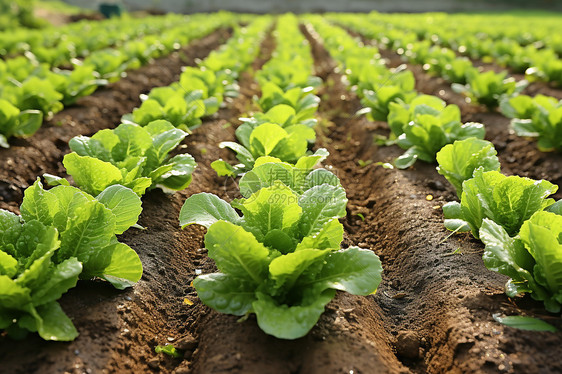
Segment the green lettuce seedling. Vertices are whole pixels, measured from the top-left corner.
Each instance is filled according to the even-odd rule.
[[[448,124],[452,122],[460,122],[460,109],[455,105],[447,105],[445,101],[435,96],[429,95],[419,95],[408,103],[400,101],[389,103],[389,112],[387,120],[389,126],[392,132],[391,139],[397,138],[404,133],[404,129],[411,121],[415,121],[418,115],[429,114],[439,118],[443,124]]]
[[[474,138],[469,138],[464,140],[459,140],[445,146],[437,153],[436,157],[438,164],[437,171],[442,175],[455,187],[458,197],[461,198],[463,189],[462,186],[464,181],[473,177],[474,171],[479,168],[483,168],[483,171],[500,171],[500,165],[495,148],[491,142],[485,140]]]
[[[474,238],[479,238],[479,232],[483,219],[487,218],[502,226],[510,236],[516,235],[524,222],[530,218],[536,211],[541,211],[554,204],[554,200],[547,197],[556,192],[559,187],[545,180],[536,181],[531,179],[517,176],[506,177],[497,171],[485,171],[478,169],[473,173],[474,177],[463,182],[462,189],[461,202],[450,202],[443,206],[443,211],[445,218],[445,226],[451,231],[472,231]]]
[[[489,219],[484,219],[480,231],[480,237],[486,245],[483,258],[487,268],[510,277],[506,285],[506,293],[510,298],[519,294],[528,293],[536,300],[543,301],[546,309],[553,313],[560,313],[562,302],[562,216],[550,212],[540,211],[535,213],[522,225],[518,236],[512,238],[502,226]]]
[[[386,121],[389,113],[390,103],[400,101],[408,103],[418,95],[414,92],[415,80],[412,72],[408,70],[404,71],[397,70],[397,72],[389,71],[385,71],[384,74],[371,76],[370,79],[360,82],[360,86],[363,97],[360,102],[365,108],[358,113],[363,114],[367,114],[367,119],[375,121]]]
[[[442,147],[455,141],[474,137],[479,139],[483,139],[485,134],[485,129],[482,124],[471,122],[463,124],[460,121],[460,114],[457,107],[450,105],[445,108],[441,111],[427,106],[408,123],[402,127],[404,132],[398,138],[397,143],[401,148],[406,149],[406,152],[395,160],[396,167],[403,169],[407,168],[414,164],[418,159],[428,162],[435,162],[437,153]],[[447,108],[453,108],[453,110],[447,110]]]
[[[27,137],[32,135],[41,127],[43,116],[41,112],[37,110],[31,110],[21,111],[7,101],[0,99],[0,147],[9,148],[8,139],[13,136],[20,137]]]
[[[222,160],[214,161],[211,166],[220,175],[237,175],[244,171],[252,169],[257,158],[264,156],[269,156],[277,158],[285,162],[296,163],[302,158],[307,159],[311,157],[319,162],[326,158],[328,154],[325,149],[320,149],[310,156],[308,150],[309,143],[313,142],[316,138],[315,132],[309,125],[301,123],[294,123],[294,110],[290,107],[282,104],[271,109],[264,115],[252,120],[248,120],[237,128],[236,135],[240,143],[230,142],[221,142],[219,147],[231,149],[237,153],[237,158],[242,164],[233,166]],[[281,124],[270,122],[261,123],[262,119],[279,121]],[[281,110],[277,111],[280,106]]]
[[[562,150],[562,101],[558,101],[554,98],[541,95],[532,98],[528,96],[520,95],[519,96],[503,101],[501,108],[503,113],[507,116],[512,118],[511,126],[519,136],[538,138],[537,145],[540,151],[545,151]]]
[[[193,157],[187,154],[181,154],[170,158],[169,154],[188,134],[166,121],[160,120],[152,122],[144,127],[128,123],[122,124],[112,131],[108,129],[99,131],[93,137],[80,136],[73,138],[69,143],[70,147],[74,152],[66,155],[63,160],[63,164],[78,186],[92,195],[97,195],[110,185],[121,184],[130,188],[140,196],[144,194],[146,189],[161,187],[173,190],[180,190],[186,188],[191,182],[191,175],[196,166]]]
[[[159,120],[166,120],[176,127],[185,131],[189,131],[197,127],[202,123],[200,118],[205,115],[206,109],[203,99],[203,91],[197,90],[186,92],[177,90],[171,87],[159,87],[152,90],[147,97],[142,97],[144,100],[139,108],[135,108],[132,114],[123,116],[124,123],[130,122],[145,126],[154,121]]]
[[[316,185],[299,194],[292,189],[302,190],[306,177],[289,188],[278,179],[250,195],[251,187],[245,191],[250,197],[235,201],[235,206],[243,213],[242,217],[226,202],[211,194],[196,194],[187,199],[180,213],[180,223],[182,227],[195,223],[203,225],[208,228],[204,243],[220,272],[200,276],[195,279],[194,285],[202,302],[221,312],[236,315],[256,314],[259,327],[267,333],[283,339],[295,339],[303,336],[316,324],[326,305],[335,295],[335,291],[340,290],[359,295],[367,295],[375,292],[380,280],[382,269],[379,258],[372,252],[355,247],[339,250],[340,244],[343,239],[343,227],[337,218],[345,215],[346,198],[344,188],[328,184]],[[249,180],[262,180],[257,176],[267,174],[271,163],[263,163],[256,168],[264,168]],[[290,164],[279,164],[286,171],[290,170]]]
[[[83,269],[80,279],[102,278],[110,282],[115,288],[122,289],[131,286],[139,280],[142,274],[142,265],[138,256],[134,250],[117,240],[116,234],[120,234],[136,223],[142,209],[140,198],[131,190],[120,185],[113,185],[104,190],[95,198],[77,188],[65,185],[61,185],[45,191],[39,180],[25,190],[23,202],[20,209],[22,217],[25,222],[36,220],[47,226],[54,226],[60,234],[60,248],[52,257],[57,264],[71,258],[76,258],[82,263]]]
[[[517,82],[512,78],[506,78],[507,72],[496,73],[493,71],[488,71],[483,73],[473,70],[467,75],[467,85],[453,84],[452,86],[453,90],[466,95],[475,102],[483,104],[490,110],[498,106],[501,100],[507,97],[514,96],[518,94],[527,86],[528,82],[524,80]]]
[[[275,107],[284,104],[293,108],[295,112],[295,122],[302,122],[309,119],[312,119],[318,107],[320,100],[317,96],[312,93],[313,87],[307,87],[303,88],[297,87],[285,91],[280,87],[271,82],[265,82],[261,88],[262,94],[258,101],[258,105],[263,112],[266,112]]]
[[[6,329],[9,335],[18,338],[24,337],[27,331],[38,332],[43,339],[48,340],[69,341],[75,339],[78,334],[72,322],[66,315],[56,300],[76,284],[83,267],[76,257],[71,257],[58,261],[53,261],[60,251],[60,242],[56,227],[46,226],[37,220],[23,221],[19,216],[4,210],[0,210],[0,329]]]

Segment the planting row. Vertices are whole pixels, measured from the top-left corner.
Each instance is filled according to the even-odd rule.
[[[222,145],[234,150],[242,164],[232,168],[222,160],[212,166],[219,172],[231,175],[246,171],[238,183],[242,197],[229,203],[211,194],[203,193],[194,195],[187,199],[180,213],[180,225],[200,224],[208,228],[205,243],[210,258],[214,259],[219,272],[199,276],[194,281],[198,296],[204,303],[221,312],[242,316],[255,313],[259,327],[267,333],[279,338],[294,339],[304,336],[316,324],[326,305],[334,297],[337,289],[359,295],[367,295],[375,292],[381,279],[381,262],[373,252],[355,247],[340,249],[343,238],[343,226],[338,220],[346,214],[347,198],[337,176],[325,169],[313,167],[327,157],[326,149],[320,149],[311,155],[307,149],[309,143],[314,143],[315,133],[311,127],[317,122],[313,118],[319,99],[311,93],[318,80],[312,76],[313,63],[309,45],[299,31],[297,18],[291,14],[278,18],[277,49],[272,58],[256,76],[264,92],[257,103],[268,111],[247,119],[235,130],[240,143],[226,143]],[[236,212],[235,207],[242,212],[242,217]]]
[[[548,47],[538,39],[534,42],[523,46],[515,39],[505,36],[501,39],[495,40],[489,37],[477,26],[472,23],[475,19],[457,18],[456,20],[444,19],[440,17],[433,19],[426,16],[412,16],[406,20],[394,16],[372,15],[371,22],[381,22],[386,28],[395,29],[389,31],[389,35],[398,30],[406,33],[408,39],[417,41],[418,37],[427,48],[433,45],[447,47],[446,52],[450,48],[460,54],[475,59],[483,59],[487,61],[493,61],[505,67],[509,67],[513,72],[525,74],[528,80],[541,80],[553,83],[559,87],[562,83],[562,61],[558,56],[557,51]],[[485,28],[493,33],[493,28],[503,30],[505,25],[495,24]],[[450,22],[455,22],[456,30],[449,28]],[[555,24],[552,24],[554,35],[558,34]],[[541,24],[540,30],[548,29],[547,25]]]
[[[9,147],[8,138],[12,136],[24,137],[31,136],[42,124],[43,116],[50,116],[75,102],[78,98],[91,94],[100,86],[119,80],[124,74],[125,70],[137,68],[154,58],[167,54],[194,39],[201,38],[219,27],[231,25],[234,21],[233,15],[224,13],[206,17],[204,22],[198,22],[199,16],[193,16],[190,22],[186,23],[182,21],[177,22],[162,35],[150,35],[137,40],[131,40],[113,49],[99,50],[91,53],[72,70],[51,70],[47,64],[34,63],[23,56],[0,63],[0,71],[5,70],[0,82],[0,146]]]
[[[140,198],[146,189],[160,187],[169,190],[184,189],[190,182],[195,163],[191,155],[181,154],[170,158],[169,154],[188,134],[161,118],[143,126],[133,123],[124,123],[113,130],[102,130],[90,138],[82,136],[71,139],[70,146],[74,152],[66,155],[63,162],[74,181],[81,189],[71,187],[66,179],[45,174],[45,179],[55,187],[46,191],[39,181],[26,190],[20,216],[2,210],[2,225],[1,278],[0,297],[2,301],[0,327],[13,336],[20,337],[27,331],[37,331],[45,340],[73,340],[78,333],[56,301],[70,288],[74,287],[78,279],[104,278],[119,289],[131,286],[142,276],[142,265],[136,253],[129,246],[118,242],[116,236],[136,224],[141,208]],[[236,31],[235,43],[216,53],[232,54],[239,50],[238,44],[252,46],[263,37],[263,28],[270,22],[266,19],[259,19],[254,26]],[[217,76],[224,78],[225,71],[217,70]],[[214,54],[207,59],[212,62]],[[256,54],[250,49],[247,54]]]
[[[342,70],[370,110],[369,115],[374,119],[387,121],[392,137],[384,144],[396,144],[406,150],[405,154],[397,158],[394,164],[400,168],[410,167],[418,159],[428,162],[439,161],[439,170],[457,189],[461,202],[448,204],[443,207],[446,227],[454,232],[471,231],[477,239],[480,227],[484,224],[486,234],[484,260],[487,268],[512,277],[505,288],[509,297],[528,292],[533,298],[545,302],[546,310],[559,313],[562,287],[559,276],[561,269],[559,227],[562,202],[546,198],[556,192],[558,187],[546,181],[536,181],[515,176],[506,177],[499,173],[499,162],[492,144],[483,140],[485,127],[480,124],[468,123],[463,125],[460,121],[460,109],[454,105],[447,105],[438,97],[416,94],[413,90],[413,79],[409,72],[399,72],[390,78],[390,71],[378,63],[376,49],[358,45],[344,30],[336,28],[319,18],[312,18],[311,23],[323,38],[325,46],[342,65]],[[372,86],[372,73],[375,68],[382,72],[377,82],[384,82],[391,78],[392,84],[407,82],[401,86]]]
[[[490,110],[498,106],[507,117],[514,118],[513,127],[520,136],[534,137],[539,139],[539,148],[543,150],[562,149],[560,142],[560,134],[562,134],[562,101],[554,98],[540,96],[536,101],[519,93],[526,87],[526,81],[516,81],[512,78],[506,78],[507,72],[497,73],[492,71],[482,72],[475,68],[470,60],[457,56],[452,50],[442,47],[432,46],[429,40],[418,41],[415,33],[409,33],[398,28],[387,30],[385,24],[379,25],[370,21],[365,17],[349,15],[332,16],[332,19],[354,30],[361,32],[391,48],[414,63],[423,64],[424,70],[437,73],[453,83],[453,89],[466,95],[474,102],[486,105]],[[512,106],[510,102],[525,105],[519,110],[508,109]],[[409,83],[402,83],[404,89],[410,89]],[[384,85],[396,84],[394,78]],[[522,122],[527,125],[522,127]]]

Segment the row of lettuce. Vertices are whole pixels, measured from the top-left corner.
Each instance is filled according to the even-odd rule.
[[[543,151],[562,150],[562,100],[539,95],[534,99],[521,93],[527,82],[523,80],[518,82],[511,78],[507,78],[507,72],[495,73],[494,71],[480,72],[466,57],[458,57],[453,50],[437,45],[430,40],[418,41],[418,34],[398,26],[400,20],[377,14],[367,16],[349,15],[339,15],[327,17],[332,21],[345,26],[370,38],[379,41],[382,46],[392,49],[413,63],[422,64],[424,69],[442,76],[453,84],[452,88],[458,92],[464,93],[474,102],[483,104],[492,109],[498,106],[504,115],[513,119],[512,127],[519,136],[538,138],[538,148]],[[414,78],[406,77],[409,72],[384,80],[385,91],[412,91],[414,82]],[[526,109],[512,110],[521,104]],[[400,98],[403,102],[414,96]],[[367,101],[363,104],[373,107],[372,103]]]
[[[227,13],[220,13],[209,16],[195,15],[189,17],[169,16],[132,21],[129,26],[118,26],[129,22],[113,23],[94,26],[94,21],[76,29],[88,34],[91,28],[93,40],[106,32],[103,26],[108,26],[110,35],[115,33],[113,38],[102,39],[99,45],[84,42],[79,53],[85,57],[81,59],[72,58],[77,54],[74,38],[64,32],[59,36],[53,38],[53,43],[58,43],[59,48],[68,49],[60,61],[52,62],[42,51],[41,47],[35,47],[21,56],[0,60],[0,147],[9,147],[8,139],[13,136],[26,137],[33,135],[40,127],[45,116],[51,116],[64,108],[75,103],[78,98],[91,94],[99,87],[118,80],[125,75],[126,69],[135,69],[155,58],[168,54],[193,40],[198,39],[221,27],[228,27],[234,25],[236,21],[234,15]],[[52,66],[61,63],[68,63],[68,58],[72,59],[72,67],[68,69],[60,69]],[[56,51],[54,55],[63,55],[61,51]]]
[[[81,279],[102,278],[118,289],[130,287],[142,277],[142,265],[137,253],[127,245],[119,242],[116,236],[133,226],[138,227],[137,220],[142,210],[140,197],[148,190],[159,187],[167,191],[184,189],[191,181],[191,175],[197,164],[189,154],[169,155],[189,133],[173,125],[186,126],[181,121],[173,124],[163,119],[156,119],[144,126],[128,121],[113,129],[101,130],[91,137],[79,136],[72,139],[69,145],[73,152],[64,157],[63,163],[79,188],[71,186],[67,179],[45,174],[45,178],[54,188],[45,189],[39,179],[25,191],[20,215],[0,210],[0,329],[4,329],[13,337],[24,337],[28,331],[38,332],[43,339],[64,341],[73,340],[78,334],[71,320],[65,315],[57,300]],[[249,61],[257,52],[254,46],[259,44],[270,21],[266,18],[259,18],[246,28],[236,28],[233,38],[222,49],[212,52],[200,65],[201,71],[216,75],[224,83],[234,87],[236,74],[249,65],[230,59],[230,65],[216,65],[218,70],[212,70],[209,64],[240,52],[239,45],[246,46]],[[196,88],[191,92],[206,99],[207,90],[202,89],[204,81],[186,70],[185,85]],[[207,108],[204,104],[202,116],[212,114],[217,108],[214,104]],[[215,104],[223,101],[218,92],[215,96]]]
[[[443,15],[411,15],[407,21],[393,17],[380,17],[384,20],[415,33],[420,40],[430,40],[433,44],[450,48],[463,55],[496,63],[509,68],[515,73],[526,74],[529,79],[539,79],[553,83],[559,86],[562,84],[562,61],[559,57],[562,51],[562,40],[560,36],[559,18],[557,14],[550,17],[544,14],[539,17],[522,17],[517,20],[517,28],[505,23],[490,22],[489,16],[463,16],[443,17]],[[506,29],[516,32],[513,34],[506,33]],[[484,26],[483,23],[487,18],[488,24]],[[530,37],[530,33],[536,33]],[[529,37],[526,41],[523,37]]]
[[[445,146],[437,155],[438,171],[455,186],[460,202],[450,202],[443,206],[446,227],[454,232],[471,232],[474,237],[481,240],[485,245],[483,257],[484,263],[487,268],[505,275],[510,278],[505,287],[506,294],[510,297],[528,293],[536,300],[542,301],[549,312],[560,313],[562,304],[562,200],[556,201],[548,197],[558,191],[558,186],[544,180],[538,181],[517,176],[505,176],[500,173],[500,164],[493,146],[489,141],[471,138]]]
[[[510,296],[528,293],[535,299],[543,302],[547,311],[560,313],[562,302],[562,202],[548,197],[556,192],[559,187],[547,181],[537,181],[517,176],[506,177],[500,173],[500,165],[493,145],[483,139],[485,129],[481,124],[469,123],[462,125],[458,107],[446,104],[437,97],[417,94],[413,89],[415,83],[409,71],[389,71],[379,62],[376,48],[359,45],[343,30],[318,17],[308,19],[323,39],[324,46],[341,65],[341,70],[367,106],[372,119],[387,121],[392,134],[386,144],[396,144],[408,151],[394,161],[398,168],[408,168],[418,159],[428,162],[439,162],[438,171],[454,186],[461,201],[448,203],[443,208],[446,227],[455,232],[471,231],[475,238],[479,238],[485,243],[484,262],[489,269],[510,276],[505,292]],[[512,112],[525,110],[520,101],[529,100],[525,116],[532,116],[537,110],[533,101],[551,99],[538,97],[534,99],[520,96],[506,102]],[[390,79],[397,85],[376,86]],[[373,71],[381,72],[373,81]]]
[[[436,51],[441,50],[448,54],[452,52],[475,59],[481,59],[487,62],[493,62],[510,69],[513,73],[525,74],[529,80],[541,80],[553,83],[558,86],[562,84],[562,61],[555,50],[545,46],[544,43],[533,43],[522,46],[517,40],[507,37],[497,40],[485,37],[472,23],[471,17],[456,17],[448,18],[423,15],[411,15],[407,17],[393,15],[371,14],[367,18],[372,22],[386,28],[390,39],[398,38],[402,40],[402,48],[407,48],[408,43],[420,44],[415,48],[416,52],[422,47]],[[495,28],[502,28],[507,25],[494,23]]]
[[[191,224],[206,226],[205,246],[219,271],[198,276],[193,283],[202,302],[220,312],[241,316],[256,315],[259,327],[265,332],[278,338],[295,339],[304,336],[318,321],[326,306],[339,290],[358,295],[374,294],[381,279],[382,267],[379,258],[370,250],[353,247],[341,249],[344,229],[338,218],[345,217],[347,200],[345,191],[336,175],[324,168],[314,167],[329,155],[324,148],[311,154],[310,147],[315,143],[314,116],[319,100],[313,93],[319,79],[312,76],[313,64],[308,43],[299,31],[297,18],[293,15],[284,15],[278,19],[276,36],[277,48],[272,58],[256,76],[264,94],[255,101],[261,110],[238,127],[236,133],[239,143],[229,142],[222,145],[235,151],[240,164],[232,166],[221,159],[212,166],[221,174],[234,175],[244,173],[239,182],[241,198],[227,202],[212,194],[202,193],[188,197],[180,213],[180,224],[184,227]]]
[[[185,16],[171,15],[164,16],[153,16],[142,18],[133,18],[126,16],[100,21],[82,21],[58,27],[36,30],[21,28],[11,30],[0,33],[0,56],[6,61],[19,56],[24,56],[33,62],[46,64],[50,67],[57,67],[70,63],[72,59],[85,57],[98,50],[122,45],[131,40],[162,32],[166,24],[176,26],[180,22],[185,22],[189,19]]]

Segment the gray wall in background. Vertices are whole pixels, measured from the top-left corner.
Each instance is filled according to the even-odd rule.
[[[68,3],[86,8],[96,9],[100,3],[120,3],[130,10],[154,9],[164,11],[171,11],[181,13],[208,12],[222,10],[258,13],[303,12],[340,11],[351,12],[366,12],[374,10],[385,12],[416,12],[439,11],[452,12],[486,10],[533,9],[541,9],[562,11],[562,0],[426,0],[205,0],[64,0]]]

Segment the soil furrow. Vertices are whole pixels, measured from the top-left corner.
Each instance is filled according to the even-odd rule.
[[[487,270],[482,263],[482,245],[467,235],[456,235],[444,241],[449,232],[443,227],[440,206],[455,195],[447,181],[435,172],[435,166],[419,162],[412,168],[405,171],[384,169],[375,162],[388,162],[403,152],[397,147],[376,147],[372,141],[374,133],[379,133],[384,125],[348,115],[361,107],[355,95],[350,95],[338,74],[329,71],[325,78],[331,82],[324,94],[332,99],[322,103],[323,107],[345,114],[328,118],[333,124],[327,131],[329,141],[326,145],[332,154],[327,161],[336,167],[349,198],[346,228],[350,241],[373,249],[383,260],[383,282],[374,298],[375,310],[381,310],[382,328],[392,334],[396,356],[410,371],[423,373],[462,372],[557,372],[562,369],[561,348],[562,334],[537,333],[511,329],[495,323],[491,317],[492,313],[518,314],[528,313],[543,317],[560,326],[560,319],[548,316],[540,304],[528,298],[510,300],[503,293],[504,277]],[[323,48],[315,43],[316,58],[324,64],[331,58]],[[366,161],[367,167],[358,167],[358,160]]]
[[[98,90],[92,95],[79,99],[77,104],[58,113],[51,119],[45,122],[38,132],[28,139],[11,139],[11,147],[7,149],[0,148],[0,162],[3,166],[0,170],[0,208],[17,212],[23,196],[23,190],[35,181],[36,177],[46,173],[63,175],[62,157],[69,152],[68,141],[73,137],[79,135],[91,135],[102,129],[113,128],[119,124],[121,116],[130,112],[141,103],[139,95],[148,93],[153,87],[166,86],[178,80],[183,66],[194,66],[196,60],[205,57],[220,45],[232,34],[232,30],[220,29],[203,38],[193,41],[187,46],[169,56],[157,59],[147,65],[135,70],[128,71],[126,77],[115,83]]]

